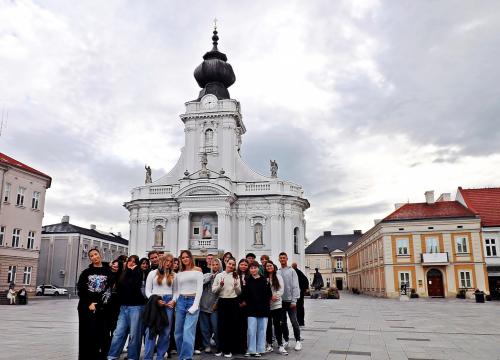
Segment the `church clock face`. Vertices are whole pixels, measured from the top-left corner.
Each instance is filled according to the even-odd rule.
[[[216,96],[212,95],[205,95],[201,100],[201,106],[205,109],[213,109],[216,107],[218,100]]]

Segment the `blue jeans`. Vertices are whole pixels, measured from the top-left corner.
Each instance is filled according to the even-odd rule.
[[[179,360],[191,359],[193,358],[196,329],[199,313],[199,309],[193,314],[189,314],[188,309],[194,304],[194,297],[188,297],[181,295],[177,299],[176,309],[175,338]]]
[[[216,343],[216,347],[218,350],[217,325],[217,312],[209,313],[201,311],[199,317],[201,333],[202,333],[203,347],[210,347],[210,340],[212,336],[212,332],[214,335],[214,339]]]
[[[268,317],[248,317],[247,343],[247,352],[251,354],[261,353],[265,353],[266,335]]]
[[[157,359],[163,359],[168,350],[170,338],[170,332],[173,321],[173,315],[174,309],[166,307],[164,309],[167,315],[169,323],[162,331],[158,336],[150,337],[150,328],[146,328],[145,337],[145,345],[144,360],[153,360],[154,350],[157,337]],[[165,295],[161,299],[166,303],[170,302],[173,298],[172,295]]]
[[[128,335],[129,335],[128,352],[127,356],[129,360],[139,360],[141,350],[142,324],[142,315],[144,306],[129,306],[123,305],[121,306],[116,328],[114,332],[108,356],[108,360],[118,359],[121,354]]]

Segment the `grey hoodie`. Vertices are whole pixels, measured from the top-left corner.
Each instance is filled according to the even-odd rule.
[[[217,261],[219,264],[219,272],[214,273],[211,268],[210,273],[204,274],[203,285],[203,289],[202,296],[200,302],[200,310],[206,313],[214,313],[213,305],[217,303],[218,298],[218,294],[212,293],[212,286],[216,275],[223,271],[221,259],[215,258],[214,257],[213,261]]]

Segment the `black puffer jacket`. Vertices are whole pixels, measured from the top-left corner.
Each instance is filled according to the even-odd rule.
[[[157,295],[151,295],[144,309],[143,316],[143,323],[146,327],[150,328],[150,337],[153,338],[157,335],[161,333],[161,331],[169,325],[169,322],[167,314],[163,307],[158,304],[158,300],[163,299]]]

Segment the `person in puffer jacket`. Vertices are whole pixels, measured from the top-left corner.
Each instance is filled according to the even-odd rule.
[[[211,341],[212,335],[215,342],[216,353],[218,353],[217,324],[217,305],[218,295],[212,291],[212,286],[216,275],[223,271],[222,263],[220,259],[216,258],[212,260],[211,270],[210,273],[204,274],[203,287],[203,291],[200,303],[200,314],[199,318],[203,344],[206,353],[210,353],[212,351],[211,346]]]

